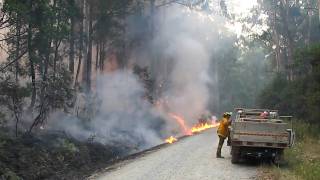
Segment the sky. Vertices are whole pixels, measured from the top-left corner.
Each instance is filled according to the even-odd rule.
[[[251,8],[255,6],[256,4],[257,6],[257,0],[225,0],[229,9],[233,12],[240,15],[240,14],[247,15],[249,13],[250,9]]]
[[[246,17],[251,16],[251,12],[250,12],[253,7],[258,5],[258,4],[257,0],[225,0],[228,8],[228,11],[235,15],[235,20],[236,21],[231,24],[227,24],[228,29],[233,32],[237,34],[238,37],[242,35],[246,36],[245,32],[242,31],[242,27],[244,24],[251,27],[251,31],[260,34],[268,28],[266,24],[252,26],[243,21],[241,22],[240,20],[245,18]],[[260,14],[259,18],[262,19],[266,20],[268,16],[264,14]]]

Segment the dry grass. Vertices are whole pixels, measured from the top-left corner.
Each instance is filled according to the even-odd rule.
[[[285,155],[286,165],[279,167],[267,165],[262,166],[259,171],[258,179],[267,180],[316,180],[320,179],[320,138],[319,140],[320,133],[320,129],[317,127],[302,123],[296,123],[295,129],[297,136],[296,144],[293,148],[286,150]]]

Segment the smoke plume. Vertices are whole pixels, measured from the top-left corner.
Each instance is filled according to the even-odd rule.
[[[130,54],[129,61],[142,67],[149,67],[155,82],[155,88],[154,99],[161,104],[157,107],[144,99],[145,90],[143,85],[138,78],[129,70],[120,70],[97,76],[97,92],[95,97],[84,97],[92,101],[88,108],[96,109],[90,120],[74,118],[74,117],[61,118],[62,114],[56,114],[51,118],[60,119],[62,121],[47,125],[54,129],[62,129],[81,140],[85,140],[90,137],[94,137],[96,141],[106,144],[111,143],[124,142],[140,150],[162,143],[164,138],[173,133],[182,134],[178,124],[167,114],[174,113],[185,118],[189,126],[197,123],[197,119],[202,113],[215,110],[207,107],[212,96],[216,96],[209,88],[217,83],[210,69],[214,55],[223,44],[222,36],[225,30],[224,25],[225,20],[219,16],[213,17],[196,11],[192,11],[180,6],[174,6],[157,10],[154,19],[154,32],[149,42],[136,48]],[[129,18],[128,36],[143,36],[141,24],[134,18]]]
[[[214,54],[219,46],[223,44],[221,38],[225,20],[219,16],[211,16],[203,12],[193,11],[178,6],[174,6],[159,12],[157,16],[156,34],[153,43],[153,49],[158,50],[157,55],[162,57],[161,60],[165,59],[165,65],[156,70],[159,75],[157,81],[164,82],[168,85],[164,88],[164,92],[160,95],[160,99],[166,99],[169,111],[176,113],[184,117],[187,121],[189,126],[195,124],[200,115],[206,112],[215,110],[208,107],[211,96],[218,96],[218,94],[213,94],[209,87],[213,86],[217,83],[210,70],[213,61]]]
[[[145,90],[136,77],[129,71],[119,71],[100,76],[98,79],[97,93],[95,97],[91,97],[91,109],[92,108],[98,110],[92,115],[93,119],[87,120],[81,120],[73,117],[61,118],[61,122],[53,121],[48,122],[55,122],[55,125],[49,124],[49,127],[64,130],[80,140],[85,140],[91,137],[93,137],[95,141],[105,144],[115,143],[120,142],[138,149],[144,149],[161,143],[162,141],[161,133],[164,123],[160,113],[156,111],[150,103],[142,98]],[[58,119],[61,114],[56,114],[53,118]],[[92,107],[96,105],[98,108]]]

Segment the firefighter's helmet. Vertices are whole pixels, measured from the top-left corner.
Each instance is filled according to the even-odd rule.
[[[232,116],[232,112],[225,112],[223,115],[223,117],[231,117]]]

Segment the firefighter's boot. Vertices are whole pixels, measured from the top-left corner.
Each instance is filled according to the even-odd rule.
[[[218,146],[216,154],[216,158],[223,158],[225,157],[221,156],[221,153],[222,145],[218,145]]]
[[[227,141],[227,146],[231,146],[231,141],[229,137]]]

